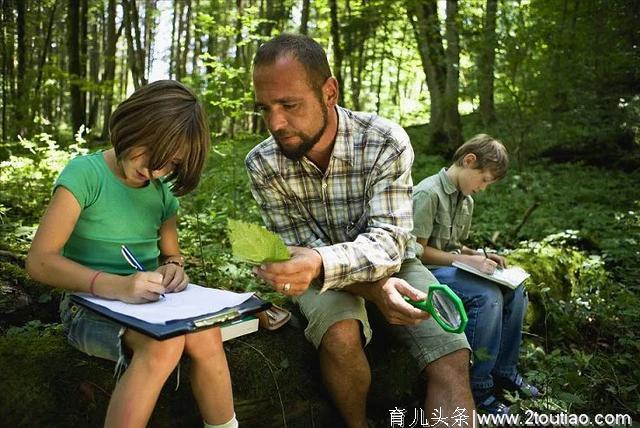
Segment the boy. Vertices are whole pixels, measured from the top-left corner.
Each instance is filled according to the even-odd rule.
[[[537,388],[525,382],[516,370],[520,347],[522,326],[527,302],[523,284],[513,291],[450,265],[455,261],[463,262],[487,273],[491,273],[498,267],[506,267],[506,260],[498,254],[479,252],[462,245],[462,241],[468,237],[473,209],[472,195],[504,177],[508,167],[508,157],[506,149],[500,142],[485,134],[478,134],[455,151],[451,167],[425,179],[414,188],[413,200],[414,218],[414,234],[418,241],[417,250],[418,256],[440,282],[448,285],[463,299],[469,318],[465,333],[476,356],[471,372],[471,386],[478,409],[490,413],[501,414],[509,412],[509,408],[495,397],[495,387],[519,392],[535,398],[539,393]]]

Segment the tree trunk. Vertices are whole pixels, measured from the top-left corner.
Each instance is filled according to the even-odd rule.
[[[151,72],[151,68],[153,61],[153,54],[155,39],[154,37],[155,33],[155,28],[157,24],[156,16],[157,0],[145,0],[145,20],[144,51],[146,54],[146,75],[150,76]]]
[[[440,29],[436,0],[424,0],[420,2],[414,0],[408,2],[407,9],[414,32],[423,69],[426,76],[426,81],[430,96],[430,142],[438,145],[447,140],[444,130],[444,94],[446,78],[445,54]]]
[[[147,83],[144,73],[144,58],[145,58],[140,37],[139,18],[138,20],[137,6],[135,0],[122,0],[124,11],[123,15],[125,28],[125,33],[128,43],[128,62],[132,75],[135,90]]]
[[[7,107],[10,98],[11,78],[10,67],[13,63],[13,55],[10,48],[13,46],[13,38],[10,33],[10,25],[12,14],[12,10],[10,0],[3,0],[2,5],[0,27],[0,32],[2,53],[1,57],[2,61],[2,87],[2,138],[1,142],[7,141],[7,122],[9,114]]]
[[[108,0],[107,9],[106,32],[107,36],[104,51],[104,69],[102,79],[102,83],[104,90],[103,128],[101,139],[106,140],[108,136],[108,130],[109,120],[111,113],[113,98],[115,73],[116,67],[116,46],[117,42],[116,27],[116,0]]]
[[[100,83],[99,79],[101,47],[100,44],[101,39],[100,35],[103,31],[100,23],[103,19],[102,12],[104,8],[96,8],[93,13],[91,25],[91,52],[89,58],[89,75],[90,81],[94,84]],[[89,105],[88,128],[93,129],[96,123],[97,119],[99,105],[102,93],[97,90],[90,92]]]
[[[338,8],[336,0],[329,0],[332,42],[334,61],[334,74],[340,86],[343,84],[342,73],[343,54],[340,41],[340,31],[338,17]],[[344,96],[342,90],[340,90],[338,104],[343,105]]]
[[[486,10],[482,32],[483,34],[482,40],[483,40],[478,59],[478,77],[479,97],[480,101],[479,108],[481,119],[485,126],[496,120],[494,101],[494,75],[495,53],[497,42],[497,38],[495,32],[498,0],[486,0]]]
[[[177,43],[176,30],[176,22],[178,18],[179,12],[179,0],[174,0],[174,4],[172,22],[172,28],[170,49],[169,66],[169,79],[172,79],[175,73],[175,64],[176,62],[175,47]]]
[[[80,63],[80,71],[81,83],[86,81],[87,66],[88,39],[87,35],[88,27],[88,0],[81,0],[80,6],[79,29]],[[86,125],[87,111],[87,92],[83,89],[84,85],[81,84],[80,90],[81,107],[85,125]]]
[[[202,52],[203,40],[202,41],[203,34],[195,31],[196,23],[194,26],[194,38],[192,56],[191,60],[192,66],[192,76],[200,76],[200,71],[198,65],[199,57]],[[198,12],[201,10],[200,5],[200,0],[195,1],[194,9],[197,17]]]
[[[300,34],[308,35],[308,24],[310,12],[310,0],[303,0],[302,4],[301,19],[300,29],[299,30]]]
[[[176,4],[178,15],[178,24],[175,42],[174,64],[175,72],[175,76],[177,80],[181,80],[183,78],[181,62],[182,56],[181,54],[182,50],[182,37],[184,26],[184,8],[185,10],[184,0],[176,0]]]
[[[68,0],[68,32],[67,51],[69,60],[68,65],[70,84],[71,116],[72,128],[74,134],[84,123],[81,84],[81,69],[80,46],[80,0]]]
[[[206,66],[206,73],[210,74],[214,72],[214,68],[210,64],[213,59],[219,57],[218,50],[218,39],[217,35],[210,31],[208,35],[206,51],[210,58],[209,59]],[[219,7],[218,1],[211,1],[209,7],[209,15],[213,17],[215,20],[219,13],[218,9]],[[224,25],[221,22],[217,25]]]
[[[181,70],[181,75],[186,77],[187,73],[186,67],[188,55],[191,44],[191,15],[192,13],[191,0],[186,0],[185,3],[185,20],[184,18],[185,34],[183,48],[180,64]]]
[[[59,0],[56,0],[53,5],[51,10],[49,14],[49,19],[45,39],[43,42],[42,49],[37,72],[37,76],[35,88],[34,93],[38,94],[41,86],[43,71],[46,62],[49,46],[50,48],[51,43],[53,24],[56,17],[56,13],[59,2]]]
[[[16,23],[17,49],[17,85],[15,109],[15,116],[14,118],[21,133],[23,133],[23,122],[27,114],[29,103],[29,99],[26,88],[27,78],[26,74],[27,62],[26,56],[27,52],[26,41],[26,27],[25,23],[26,7],[26,0],[19,0],[16,4]]]
[[[459,82],[459,24],[457,0],[447,0],[446,9],[446,30],[445,35],[447,43],[446,56],[446,69],[447,67],[445,90],[444,94],[445,122],[444,127],[447,138],[447,153],[453,154],[454,150],[463,143],[462,126],[458,108]]]

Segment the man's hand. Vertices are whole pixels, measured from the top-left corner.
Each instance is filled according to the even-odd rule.
[[[429,313],[416,308],[404,301],[403,296],[408,296],[414,301],[426,299],[427,295],[421,291],[414,288],[405,281],[396,277],[392,277],[379,281],[371,285],[371,289],[370,300],[374,302],[390,324],[403,325],[417,325],[422,321],[430,317]]]
[[[286,295],[297,296],[303,294],[309,287],[312,280],[320,276],[322,272],[322,258],[317,251],[308,248],[292,246],[288,247],[292,257],[288,261],[280,262],[266,263],[258,267],[253,270],[258,276],[274,287],[275,290]]]

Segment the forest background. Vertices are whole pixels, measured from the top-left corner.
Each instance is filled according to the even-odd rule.
[[[628,414],[640,418],[640,321],[640,48],[640,2],[629,0],[343,0],[1,0],[1,23],[0,246],[0,357],[7,360],[21,340],[60,335],[55,308],[59,293],[33,283],[23,274],[24,258],[59,171],[71,157],[108,145],[107,120],[114,107],[137,87],[161,78],[177,79],[191,86],[206,105],[215,146],[198,191],[181,199],[180,235],[193,280],[235,290],[254,289],[277,302],[285,303],[254,278],[249,268],[232,259],[225,231],[227,218],[262,222],[250,193],[242,161],[246,153],[267,134],[253,104],[250,63],[259,43],[283,31],[308,34],[326,47],[334,73],[341,85],[340,104],[354,110],[373,111],[403,125],[411,136],[416,158],[413,170],[414,184],[439,170],[456,147],[477,132],[486,132],[504,141],[514,162],[507,178],[477,197],[471,244],[496,248],[533,273],[528,285],[531,300],[521,364],[527,377],[547,391],[542,401],[515,400],[515,409],[548,412]],[[43,400],[37,387],[0,404],[2,419],[18,413],[17,408]],[[276,378],[291,372],[288,361],[271,371]],[[0,375],[0,390],[18,381],[6,373]]]

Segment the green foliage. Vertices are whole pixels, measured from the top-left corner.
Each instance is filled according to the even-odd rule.
[[[11,234],[19,245],[27,245],[35,232],[35,227],[51,195],[52,187],[56,177],[70,159],[87,151],[78,143],[71,145],[66,149],[61,149],[58,143],[52,139],[51,135],[45,133],[36,135],[31,141],[20,137],[19,143],[23,150],[27,151],[28,155],[10,155],[8,160],[0,162],[0,187],[2,191],[2,201],[0,205],[1,220],[0,231],[4,234]],[[80,133],[77,138],[82,138]]]
[[[528,318],[529,328],[521,364],[528,377],[546,389],[546,397],[541,401],[519,400],[517,406],[539,410],[592,411],[596,406],[604,412],[638,414],[640,373],[634,358],[639,350],[640,303],[637,293],[640,277],[637,262],[640,237],[640,178],[637,173],[628,174],[578,165],[561,165],[539,162],[526,164],[516,162],[508,177],[475,197],[476,205],[470,245],[492,245],[502,250],[509,250],[509,258],[527,269],[532,275],[528,285],[531,301]],[[187,260],[189,274],[195,282],[238,291],[255,290],[278,304],[285,299],[255,277],[249,266],[234,260],[227,228],[230,218],[259,225],[261,221],[242,162],[247,153],[262,137],[254,135],[241,135],[234,139],[223,140],[212,150],[198,190],[182,198],[179,222],[180,241]],[[21,242],[19,248],[26,249],[32,232],[49,196],[55,175],[71,157],[81,152],[78,147],[63,151],[49,137],[43,136],[30,146],[30,156],[14,156],[0,172],[5,210],[2,227],[6,242]],[[442,158],[424,155],[426,150],[418,144],[422,127],[408,130],[415,142],[414,182],[436,172],[447,163]],[[23,331],[11,330],[17,338],[42,330],[39,325],[31,324]],[[523,215],[535,202],[540,205],[520,228]],[[49,300],[53,295],[35,291],[36,299]]]
[[[280,236],[258,225],[230,219],[228,221],[228,233],[233,255],[235,259],[253,264],[259,264],[267,262],[287,261],[290,257],[289,251]]]

